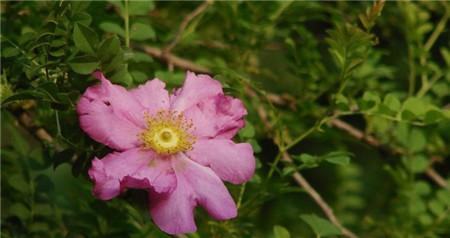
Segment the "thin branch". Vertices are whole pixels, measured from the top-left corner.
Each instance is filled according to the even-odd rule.
[[[145,52],[153,57],[166,62],[170,62],[172,64],[178,67],[186,70],[190,70],[195,72],[202,73],[211,74],[212,72],[209,68],[201,66],[198,65],[193,62],[179,57],[175,55],[169,53],[169,54],[164,55],[162,50],[160,49],[148,46],[138,45],[133,45],[133,49],[134,48],[141,50]]]
[[[377,148],[381,147],[381,143],[373,137],[371,136],[366,135],[361,131],[355,128],[349,124],[338,119],[331,120],[331,124],[337,128],[347,132],[349,134],[355,138],[356,138],[365,142],[372,146]],[[435,183],[442,187],[447,188],[447,183],[435,170],[430,167],[425,171],[426,175],[432,179]],[[392,153],[396,153],[400,152],[400,151],[396,149],[392,149]]]
[[[320,195],[307,181],[299,172],[294,172],[293,177],[298,184],[306,191],[319,206],[331,222],[332,223],[340,229],[345,236],[352,238],[356,238],[357,236],[352,232],[343,226],[334,214],[334,213],[330,206],[324,201]],[[287,152],[283,152],[282,155],[284,160],[288,162],[292,162],[292,160]]]
[[[332,223],[341,230],[342,233],[351,238],[356,238],[357,236],[349,230],[344,227],[335,216],[333,211],[329,205],[324,201],[320,195],[307,181],[300,173],[296,171],[292,175],[294,179],[312,198],[319,206],[331,222]],[[266,129],[271,129],[271,124],[267,117],[267,113],[262,105],[259,105],[257,109],[259,115]],[[281,155],[282,155],[284,161],[289,162],[293,162],[289,155],[286,151],[282,151]],[[247,90],[251,91],[255,93],[250,89]]]
[[[172,42],[166,47],[164,49],[162,52],[163,54],[161,55],[166,56],[167,56],[180,40],[182,34],[186,28],[189,23],[197,16],[207,9],[207,8],[211,3],[212,5],[212,0],[208,0],[204,2],[199,6],[192,12],[186,16],[182,23],[180,25],[176,35]]]
[[[449,20],[450,15],[450,11],[448,7],[447,7],[444,15],[441,19],[437,25],[435,29],[427,41],[424,46],[424,50],[427,51],[429,51],[432,47],[435,42],[439,36],[445,29],[448,18]]]
[[[425,172],[427,176],[431,178],[434,181],[440,186],[444,188],[448,188],[448,185],[445,179],[440,176],[434,169],[430,168],[428,168]]]
[[[18,118],[20,123],[23,127],[29,131],[34,131],[35,136],[38,138],[42,141],[46,141],[52,143],[54,142],[54,138],[43,128],[36,128],[36,127],[33,120],[27,111],[25,111],[20,114]],[[56,143],[55,144],[55,152],[60,152],[64,149],[63,148],[60,144]]]
[[[380,142],[378,141],[373,137],[369,135],[366,135],[361,131],[353,127],[349,124],[342,121],[338,119],[334,119],[330,121],[331,124],[337,128],[345,131],[353,137],[357,139],[365,142],[374,147],[380,147]]]

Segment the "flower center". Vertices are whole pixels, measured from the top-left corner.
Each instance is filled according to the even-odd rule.
[[[149,115],[144,111],[144,118],[147,123],[147,129],[138,134],[139,140],[143,142],[142,149],[152,149],[159,154],[164,155],[168,155],[183,151],[192,150],[196,140],[195,136],[188,131],[193,127],[192,120],[189,120],[184,117],[182,112],[180,113],[170,111],[160,110],[155,114]]]

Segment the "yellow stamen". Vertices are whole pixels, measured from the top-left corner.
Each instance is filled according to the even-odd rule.
[[[144,118],[147,123],[147,129],[141,132],[138,136],[139,140],[143,142],[142,149],[152,149],[159,154],[164,155],[168,155],[183,151],[192,150],[196,140],[195,136],[191,134],[190,130],[193,128],[192,120],[189,120],[184,117],[182,112],[180,113],[170,111],[160,110],[155,114],[149,115],[144,111]]]

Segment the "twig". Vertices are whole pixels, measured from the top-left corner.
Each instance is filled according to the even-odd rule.
[[[353,233],[344,227],[339,221],[334,214],[332,209],[330,207],[322,198],[318,192],[313,188],[310,185],[304,177],[300,173],[296,171],[292,175],[294,179],[304,190],[308,192],[308,193],[319,206],[331,222],[341,230],[343,234],[351,238],[356,238],[357,236]],[[267,113],[262,105],[259,105],[257,109],[259,115],[264,125],[267,129],[271,128],[271,124],[267,117]],[[283,160],[289,162],[293,162],[289,155],[285,150],[282,154]]]
[[[436,171],[431,168],[428,168],[425,172],[427,175],[429,177],[434,181],[440,186],[444,188],[448,188],[448,186],[446,180],[439,175]]]
[[[374,147],[381,147],[381,143],[373,137],[371,136],[366,135],[361,131],[355,128],[349,124],[338,119],[335,119],[331,121],[332,126],[333,125],[337,128],[347,132],[347,133],[356,138],[365,142]],[[425,174],[429,177],[437,184],[442,187],[447,188],[447,183],[435,170],[430,167],[425,172]],[[400,152],[400,151],[396,149],[392,149],[392,152],[395,153]]]
[[[163,57],[167,56],[180,40],[182,34],[187,26],[193,19],[204,11],[211,3],[212,5],[212,0],[208,0],[204,2],[199,6],[192,12],[186,16],[182,23],[180,25],[176,35],[172,42],[166,47],[164,49],[162,52]]]
[[[134,48],[141,50],[145,52],[153,57],[166,62],[169,62],[180,68],[187,70],[190,70],[195,72],[202,73],[211,74],[212,72],[210,69],[202,66],[197,65],[193,62],[179,57],[169,53],[170,54],[163,55],[163,51],[160,49],[148,46],[138,45],[133,45],[133,49]]]
[[[46,141],[52,143],[54,142],[54,138],[43,128],[35,128],[35,125],[33,120],[30,116],[26,110],[19,115],[19,123],[29,131],[34,131],[36,137],[43,141]],[[63,148],[60,144],[56,143],[55,144],[55,152],[60,152],[64,149]]]
[[[378,147],[380,146],[380,142],[378,141],[373,137],[369,135],[366,135],[361,131],[342,121],[338,119],[334,119],[330,121],[332,125],[339,129],[346,131],[349,134],[355,138],[356,138],[365,142],[374,147]]]
[[[295,180],[304,190],[308,192],[308,193],[319,206],[331,222],[341,230],[344,235],[351,238],[356,238],[357,236],[352,232],[343,226],[334,214],[333,210],[330,207],[322,198],[318,192],[313,188],[299,172],[294,172],[293,177]],[[282,155],[284,160],[288,162],[292,162],[292,160],[287,152],[283,152]]]

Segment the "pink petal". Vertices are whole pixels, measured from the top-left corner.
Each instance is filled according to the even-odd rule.
[[[192,119],[196,129],[193,133],[198,139],[221,138],[232,139],[240,128],[245,127],[245,122],[243,119],[247,112],[243,105],[241,100],[232,98],[231,96],[226,96],[222,94],[219,94],[214,97],[204,100],[189,108],[184,113],[185,116]]]
[[[138,88],[131,89],[129,92],[133,95],[140,104],[146,109],[149,114],[152,114],[156,112],[160,109],[168,109],[170,105],[169,102],[169,94],[167,90],[165,90],[165,83],[156,78],[152,80],[149,80],[146,84],[138,86]]]
[[[211,216],[216,219],[229,219],[237,216],[237,208],[232,198],[227,189],[220,179],[211,169],[196,163],[188,158],[184,154],[180,153],[178,155],[171,158],[173,168],[177,177],[177,188],[171,193],[158,193],[152,192],[149,197],[150,205],[150,213],[156,225],[169,234],[184,233],[192,232],[196,230],[193,214],[193,209],[200,203]]]
[[[250,144],[244,143],[237,144],[230,140],[226,139],[212,139],[210,140],[198,140],[194,146],[194,150],[186,152],[186,153],[190,158],[199,163],[209,167],[223,180],[236,184],[242,183],[250,180],[254,173],[255,167],[255,159],[253,154],[253,150]]]
[[[114,149],[121,151],[139,146],[142,142],[139,142],[137,136],[142,130],[146,128],[146,123],[143,116],[143,108],[137,100],[123,87],[111,84],[101,73],[97,72],[93,75],[101,80],[101,84],[88,88],[79,101],[77,105],[77,110],[79,117],[81,127],[90,137],[99,142],[105,144]]]
[[[181,112],[190,107],[205,99],[216,96],[218,94],[222,94],[222,88],[221,84],[217,81],[212,79],[210,76],[201,74],[197,75],[194,73],[188,71],[183,86],[179,90],[175,90],[174,94],[171,99],[172,110]]]
[[[176,187],[176,178],[168,160],[163,158],[159,158],[155,152],[148,150],[142,150],[137,148],[121,152],[114,152],[109,154],[100,160],[96,158],[92,161],[92,166],[89,171],[90,178],[95,182],[93,193],[103,200],[108,200],[120,194],[125,187],[134,188],[151,188],[157,192],[170,192]]]

